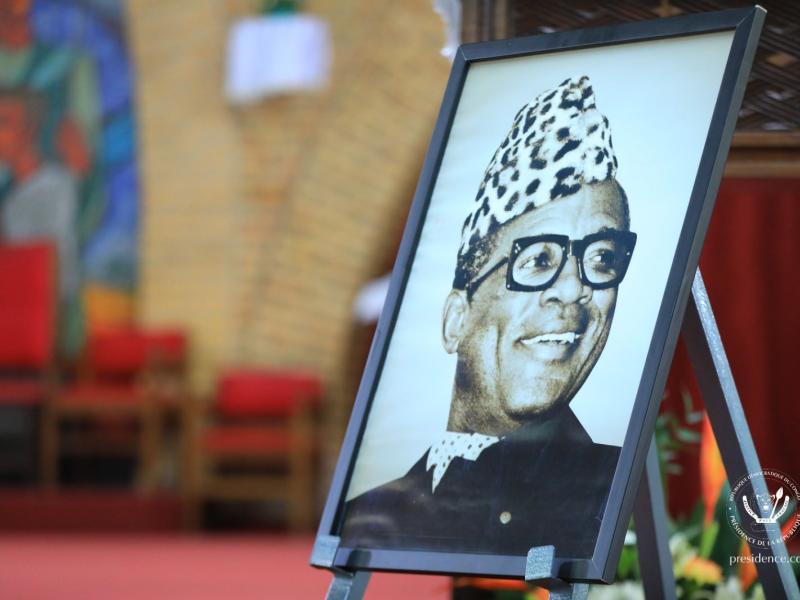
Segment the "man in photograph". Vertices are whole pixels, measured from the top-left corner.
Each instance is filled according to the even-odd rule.
[[[343,545],[524,555],[533,546],[554,544],[560,557],[590,557],[592,553],[619,454],[619,447],[594,443],[569,406],[599,359],[609,335],[619,290],[637,239],[631,231],[627,198],[616,178],[617,166],[608,119],[598,111],[589,77],[569,79],[536,97],[518,112],[507,135],[489,163],[463,227],[453,284],[443,309],[442,337],[445,350],[457,356],[447,429],[405,476],[348,501],[341,535]]]

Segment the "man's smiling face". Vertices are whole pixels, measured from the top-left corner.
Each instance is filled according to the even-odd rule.
[[[556,280],[545,290],[531,292],[506,290],[506,266],[489,276],[478,288],[469,302],[461,298],[462,313],[447,350],[458,352],[454,402],[461,405],[451,415],[451,428],[498,435],[512,430],[531,418],[568,403],[583,384],[600,356],[608,337],[616,302],[617,288],[595,290],[581,281],[576,257],[570,256]],[[517,218],[500,229],[494,250],[481,274],[508,255],[514,239],[545,234],[562,234],[575,241],[604,230],[627,230],[627,207],[615,181],[585,185],[573,196],[548,203]],[[445,316],[445,343],[447,347],[447,309]]]

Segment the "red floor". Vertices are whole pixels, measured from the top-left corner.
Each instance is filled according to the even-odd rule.
[[[210,600],[323,599],[331,578],[328,573],[307,567],[312,541],[311,537],[256,536],[250,537],[199,537],[171,535],[33,535],[1,534],[0,539],[0,598],[18,600],[48,599],[69,600]],[[376,600],[445,600],[450,597],[447,578],[388,574],[374,574],[365,598]]]
[[[90,533],[94,532],[137,533],[176,532],[181,531],[181,498],[175,494],[138,495],[126,490],[110,490],[78,489],[50,491],[38,489],[0,489],[0,532],[77,532]]]

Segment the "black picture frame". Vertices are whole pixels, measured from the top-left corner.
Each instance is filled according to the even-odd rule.
[[[569,582],[612,582],[628,525],[675,346],[719,186],[766,10],[754,7],[481,43],[462,45],[457,52],[402,239],[383,311],[380,317],[319,526],[312,565],[329,568],[522,578],[526,571],[526,556],[473,554],[443,552],[330,547],[330,541],[336,539],[338,522],[375,390],[381,372],[458,103],[470,64],[483,61],[729,31],[734,34],[707,136],[644,367],[628,429],[614,476],[592,559],[557,558],[558,577]],[[325,544],[330,555],[321,560],[319,548]]]

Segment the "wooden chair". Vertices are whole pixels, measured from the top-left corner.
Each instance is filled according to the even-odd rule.
[[[227,501],[279,501],[285,503],[290,530],[307,530],[312,526],[315,514],[314,494],[316,433],[315,417],[322,393],[319,378],[303,373],[260,370],[229,370],[219,378],[215,397],[209,402],[196,402],[187,413],[187,432],[192,442],[186,467],[186,505],[187,525],[194,528],[201,524],[203,503],[208,500]]]
[[[186,352],[186,339],[181,331],[151,331],[130,327],[129,328],[101,330],[90,334],[77,378],[70,384],[64,386],[46,407],[44,474],[45,483],[55,487],[59,481],[59,461],[62,453],[89,455],[135,454],[138,458],[137,487],[143,492],[151,492],[157,484],[159,459],[162,452],[162,410],[164,402],[175,395],[164,383],[164,374],[182,376]],[[65,423],[82,423],[85,427],[72,431],[62,430]],[[111,424],[127,426],[133,430],[116,427]]]
[[[37,411],[52,397],[55,389],[55,351],[57,298],[56,281],[56,254],[51,244],[50,243],[0,244],[0,406],[15,407]],[[15,463],[2,466],[14,469],[18,467],[32,472],[36,470],[36,443],[32,442],[32,450],[16,462],[5,452],[3,462]]]
[[[189,346],[186,332],[176,329],[150,329],[145,332],[148,361],[144,376],[145,386],[149,392],[152,406],[155,411],[152,437],[155,461],[151,466],[144,487],[152,487],[158,479],[163,479],[171,456],[167,456],[167,437],[171,430],[178,442],[175,454],[181,457],[170,465],[171,480],[178,479],[183,456],[186,452],[183,432],[181,431],[185,406],[191,397],[188,387],[188,356]]]

